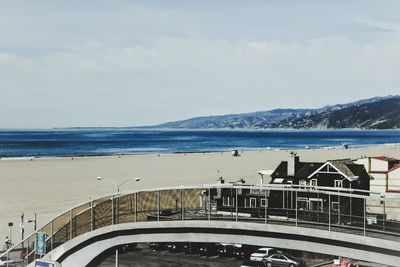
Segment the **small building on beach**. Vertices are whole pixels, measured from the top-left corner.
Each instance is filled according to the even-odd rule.
[[[349,193],[349,190],[356,189],[355,194],[360,194],[364,195],[368,194],[370,177],[362,164],[357,164],[351,160],[347,159],[343,160],[331,160],[324,162],[301,162],[299,157],[295,153],[291,153],[288,161],[282,161],[272,173],[270,183],[282,188],[286,185],[294,185],[305,190],[297,193],[289,189],[273,189],[263,190],[255,188],[242,188],[238,190],[237,195],[235,190],[231,188],[221,189],[216,199],[218,211],[232,211],[237,204],[238,212],[250,214],[253,217],[263,217],[268,206],[268,216],[282,216],[293,217],[295,210],[302,211],[309,216],[315,216],[319,220],[327,220],[328,214],[332,214],[331,219],[335,222],[339,223],[355,215],[363,216],[364,210],[364,203],[363,199],[332,195],[329,200],[327,194],[319,194],[317,189],[334,189],[335,192],[340,192]]]

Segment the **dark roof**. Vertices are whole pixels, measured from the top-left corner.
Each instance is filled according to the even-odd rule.
[[[297,162],[295,168],[295,176],[287,176],[287,165],[288,165],[287,161],[282,161],[274,171],[271,175],[272,182],[277,178],[282,178],[286,181],[293,178],[300,179],[306,179],[313,173],[327,162]],[[366,172],[363,164],[356,164],[351,161],[347,160],[331,160],[327,161],[349,178],[359,177],[364,176]]]
[[[296,173],[296,177],[303,179],[305,179],[319,168],[325,163],[308,162],[308,163],[303,162],[301,167]]]
[[[365,175],[366,171],[364,167],[364,165],[360,164],[346,164],[347,166],[354,175],[355,176],[359,176],[359,177],[363,175]]]
[[[295,177],[298,178],[306,178],[324,164],[325,163],[311,162],[298,162],[295,167]],[[292,177],[287,175],[287,161],[282,161],[271,175],[272,179],[279,178],[289,178]]]

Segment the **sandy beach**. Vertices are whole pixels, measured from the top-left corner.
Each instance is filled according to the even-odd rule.
[[[141,182],[128,182],[121,187],[121,191],[177,185],[188,185],[216,183],[219,176],[223,176],[227,182],[244,178],[247,183],[260,183],[258,170],[274,169],[280,161],[288,159],[289,150],[260,150],[256,151],[243,151],[240,157],[232,157],[231,152],[217,153],[163,154],[98,157],[64,158],[47,158],[0,160],[0,179],[2,187],[0,198],[0,241],[9,233],[8,222],[14,222],[12,237],[14,244],[21,240],[19,229],[21,212],[25,213],[25,220],[32,219],[35,212],[38,217],[38,228],[58,214],[78,204],[94,198],[115,192],[115,187],[107,181],[97,181],[96,177],[101,176],[110,178],[117,182],[133,177],[141,177]],[[338,149],[312,149],[296,150],[302,161],[322,161],[330,159],[347,158],[358,158],[362,156],[372,156],[385,155],[400,158],[400,145],[387,145],[362,148]],[[25,236],[33,232],[33,224],[25,224]]]

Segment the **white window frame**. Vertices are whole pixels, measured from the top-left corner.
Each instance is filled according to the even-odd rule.
[[[343,188],[343,180],[334,180],[334,187],[337,188]]]
[[[306,186],[307,185],[307,181],[305,180],[299,180],[299,187],[300,189],[304,189],[305,188],[301,186]]]
[[[318,180],[316,179],[311,179],[310,184],[311,186],[316,187],[318,186]],[[315,186],[314,184],[315,181]]]
[[[234,197],[227,196],[223,196],[223,206],[230,207],[234,205],[233,202],[234,204]]]
[[[244,207],[247,208],[249,207],[249,198],[244,198]]]
[[[313,210],[311,211],[323,211],[323,199],[319,198],[309,198],[308,201],[308,210],[311,210],[311,203],[311,202],[318,203],[319,210]]]
[[[260,201],[260,206],[262,207],[266,207],[267,206],[268,208],[268,199],[264,198],[261,198]]]
[[[250,198],[250,207],[252,208],[256,208],[257,206],[257,199],[255,198]],[[255,206],[252,205],[253,203],[254,205]]]
[[[298,197],[297,200],[297,207],[299,206],[298,203],[298,202],[302,202],[306,203],[305,208],[304,210],[308,210],[309,208],[309,203],[308,198],[302,197]]]

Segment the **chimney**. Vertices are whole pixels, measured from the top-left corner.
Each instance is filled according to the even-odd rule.
[[[287,175],[290,176],[295,176],[296,166],[299,162],[299,156],[297,156],[297,153],[293,152],[290,152],[290,156],[288,160],[287,169]]]

